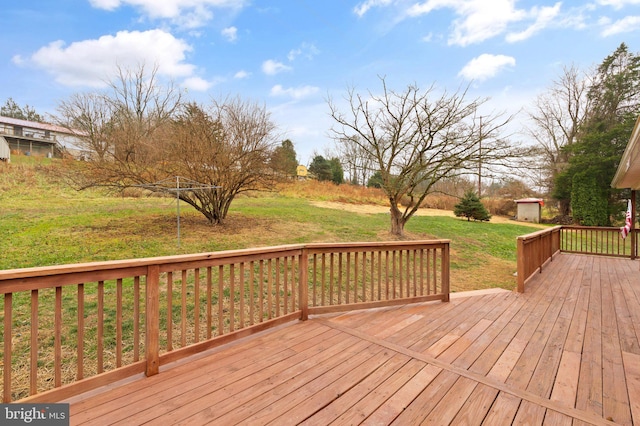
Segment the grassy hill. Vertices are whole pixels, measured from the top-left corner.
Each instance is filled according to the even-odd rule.
[[[308,182],[295,183],[270,193],[257,193],[240,197],[233,202],[228,219],[224,225],[212,226],[198,213],[184,203],[180,205],[180,244],[178,248],[176,202],[174,198],[150,197],[135,192],[124,196],[98,190],[76,191],[58,178],[56,171],[65,164],[55,159],[14,156],[10,164],[0,163],[0,269],[6,269],[94,261],[158,256],[306,242],[381,241],[390,239],[388,213],[356,213],[339,209],[318,207],[311,202],[317,200],[375,204],[384,204],[384,198],[379,192],[346,185],[338,186]],[[495,287],[514,288],[516,237],[534,231],[531,227],[514,223],[470,222],[452,217],[432,216],[416,216],[406,225],[407,239],[451,238],[452,291]]]

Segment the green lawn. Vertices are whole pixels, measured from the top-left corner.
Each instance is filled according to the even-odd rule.
[[[307,242],[369,241],[390,239],[388,214],[360,214],[334,209],[314,207],[308,200],[283,196],[273,193],[239,197],[233,202],[227,222],[222,226],[210,226],[201,215],[185,204],[181,203],[181,245],[177,247],[176,202],[174,198],[144,197],[124,197],[93,190],[77,192],[54,176],[60,165],[56,160],[16,157],[10,165],[0,163],[0,269],[6,269],[105,260],[147,257]],[[452,262],[452,290],[461,290],[492,287],[514,288],[516,236],[532,232],[532,228],[520,225],[473,222],[455,218],[418,216],[411,219],[406,227],[408,238],[451,238]]]

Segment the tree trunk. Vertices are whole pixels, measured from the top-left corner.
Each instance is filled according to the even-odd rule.
[[[391,199],[390,201],[391,205],[390,209],[391,229],[391,234],[392,234],[398,237],[403,237],[404,227],[406,221],[403,216],[400,210],[399,210],[395,201]]]

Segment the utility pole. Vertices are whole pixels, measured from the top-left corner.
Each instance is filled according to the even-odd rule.
[[[482,141],[483,137],[482,132],[482,116],[480,116],[479,119],[479,150],[478,173],[478,197],[481,198],[482,196],[482,182],[481,178],[482,174]]]

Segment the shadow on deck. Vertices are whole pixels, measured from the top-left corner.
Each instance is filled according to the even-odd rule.
[[[640,423],[640,277],[638,263],[627,259],[561,254],[527,283],[526,293],[502,291],[470,296],[452,294],[451,303],[433,302],[314,316],[307,321],[290,323],[163,367],[160,374],[150,377],[139,376],[66,400],[71,403],[71,424],[141,424],[147,422],[166,424],[361,424],[417,424],[428,421],[438,424],[627,424]]]

